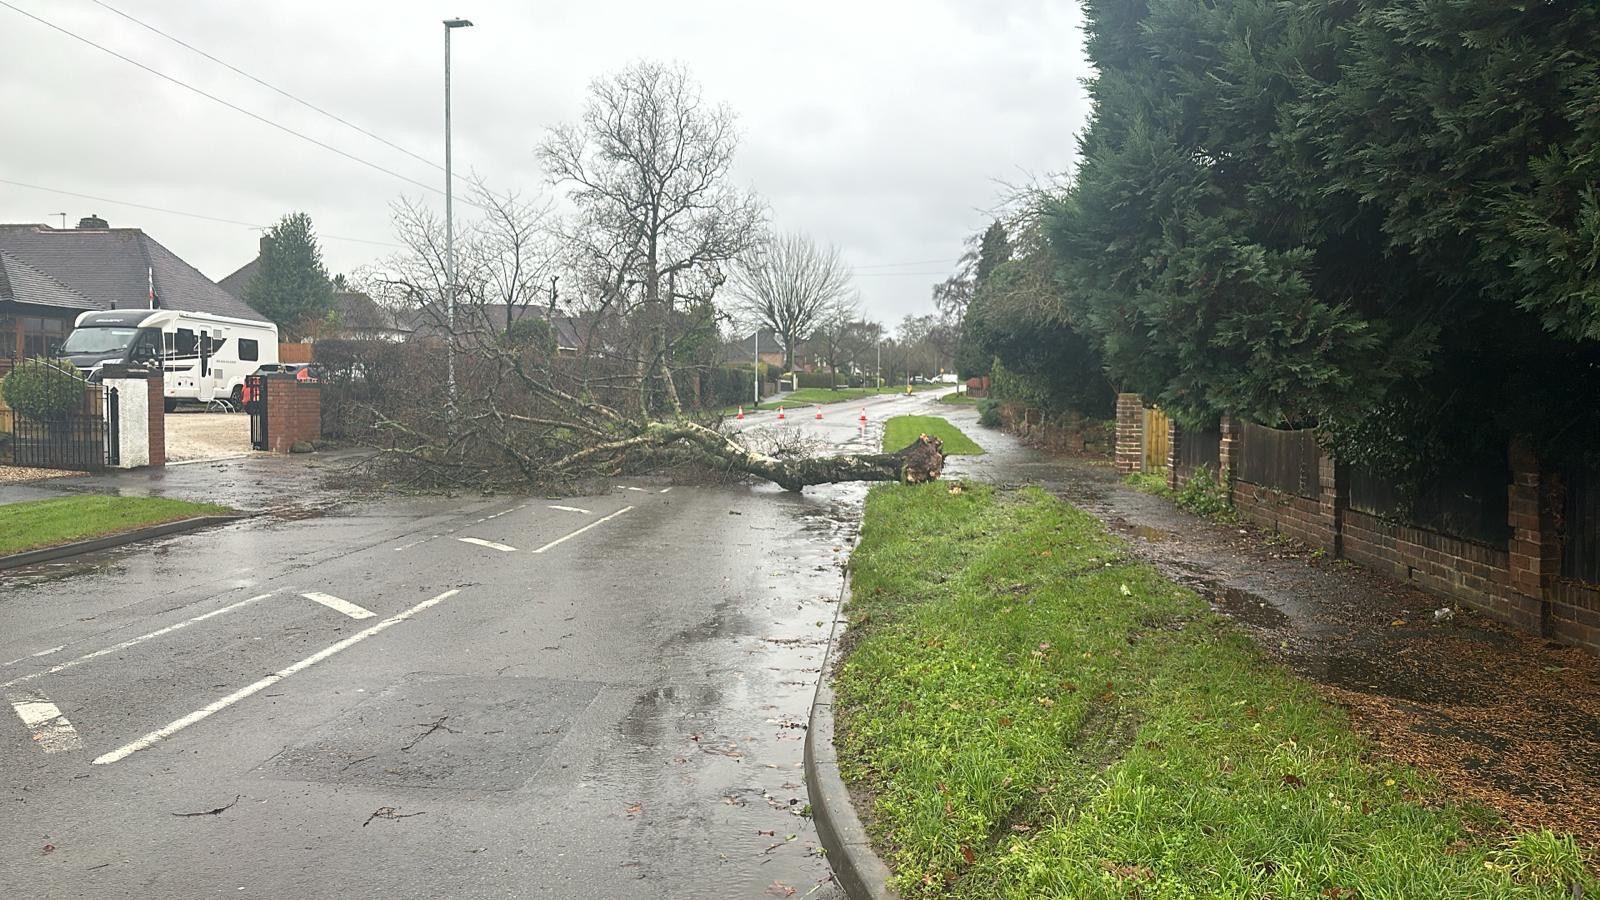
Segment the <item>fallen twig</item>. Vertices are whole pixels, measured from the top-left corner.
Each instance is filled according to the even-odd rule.
[[[400,819],[418,816],[425,814],[425,811],[416,812],[407,814],[398,813],[397,808],[390,806],[383,806],[374,811],[367,820],[363,821],[362,827],[366,827],[372,820],[380,818],[387,819]]]

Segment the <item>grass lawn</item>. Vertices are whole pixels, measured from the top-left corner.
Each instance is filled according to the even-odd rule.
[[[969,483],[960,494],[939,482],[920,486],[879,486],[869,496],[860,546],[853,556],[848,653],[836,681],[840,757],[846,778],[873,797],[865,817],[907,898],[1440,898],[1596,897],[1600,884],[1571,837],[1509,829],[1491,811],[1457,804],[1415,770],[1375,761],[1338,709],[1319,699],[1312,686],[1262,659],[1252,643],[1194,594],[1129,556],[1125,545],[1087,515],[1036,489],[1004,491]]]
[[[925,433],[942,440],[945,455],[981,455],[984,451],[957,427],[944,418],[937,416],[895,416],[886,421],[883,442],[883,449],[890,452],[900,450],[915,441],[920,434]]]
[[[4,555],[108,535],[140,527],[199,516],[232,513],[228,507],[163,498],[82,495],[0,505],[0,555]]]
[[[881,388],[842,388],[835,390],[824,388],[803,388],[792,392],[780,401],[765,400],[760,406],[761,409],[777,409],[780,405],[792,409],[798,406],[827,404],[852,401],[874,396],[904,394],[906,390],[904,385],[892,385]],[[941,385],[915,385],[914,391],[930,389]]]
[[[939,398],[939,402],[944,403],[960,405],[975,405],[978,399],[965,391],[948,393]]]

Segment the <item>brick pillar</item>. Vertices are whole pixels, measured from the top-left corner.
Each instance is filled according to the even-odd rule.
[[[1233,493],[1235,481],[1234,474],[1234,458],[1239,439],[1239,428],[1231,417],[1225,415],[1220,418],[1219,429],[1221,435],[1219,445],[1219,469],[1217,477],[1227,490],[1230,505],[1237,503]]]
[[[1348,502],[1347,467],[1341,465],[1324,449],[1319,449],[1318,457],[1319,475],[1319,516],[1327,529],[1329,537],[1325,549],[1336,558],[1342,556],[1344,512]]]
[[[1183,438],[1182,431],[1175,418],[1168,418],[1168,443],[1169,447],[1166,463],[1166,480],[1169,488],[1175,490],[1179,488],[1178,477],[1178,471],[1180,455],[1180,442]]]
[[[1115,469],[1118,474],[1125,475],[1142,471],[1143,448],[1144,407],[1141,396],[1135,393],[1121,393],[1117,395],[1116,412],[1116,434]]]
[[[1548,513],[1541,501],[1541,474],[1537,457],[1524,440],[1513,441],[1509,454],[1512,480],[1509,487],[1508,522],[1513,531],[1509,544],[1510,586],[1515,592],[1534,601],[1539,611],[1539,627],[1548,635],[1551,608],[1546,598],[1559,570],[1559,540]]]
[[[266,410],[269,451],[280,453],[290,452],[295,444],[315,442],[321,435],[320,383],[298,381],[293,375],[269,375],[266,393]]]
[[[148,408],[149,466],[164,466],[166,461],[164,432],[165,412],[164,376],[159,368],[148,375]]]

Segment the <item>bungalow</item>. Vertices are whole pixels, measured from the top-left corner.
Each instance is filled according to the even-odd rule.
[[[80,313],[93,310],[166,308],[253,319],[260,318],[250,308],[215,285],[200,272],[138,228],[111,228],[105,220],[93,215],[82,219],[74,229],[55,228],[44,224],[0,224],[0,361],[54,353]]]

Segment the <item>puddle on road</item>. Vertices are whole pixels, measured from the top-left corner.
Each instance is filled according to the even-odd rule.
[[[1134,525],[1129,528],[1135,536],[1151,542],[1160,542],[1170,540],[1175,536],[1173,532],[1144,525]]]
[[[1215,609],[1247,624],[1263,628],[1274,629],[1290,625],[1290,618],[1260,595],[1239,588],[1202,585],[1197,588],[1210,602]]]

